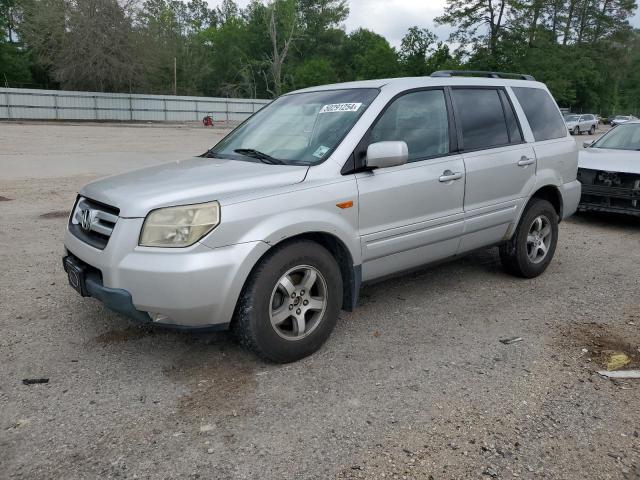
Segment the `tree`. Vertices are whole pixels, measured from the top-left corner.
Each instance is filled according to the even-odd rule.
[[[268,17],[268,30],[272,48],[271,52],[267,58],[269,69],[270,79],[271,87],[268,87],[268,91],[275,97],[279,96],[282,92],[282,85],[283,67],[295,38],[296,31],[298,27],[298,19],[296,9],[296,5],[294,0],[273,0],[268,8],[269,12]]]
[[[401,41],[401,46],[399,56],[404,68],[405,74],[412,76],[424,76],[427,72],[427,60],[428,54],[432,49],[432,45],[436,43],[437,38],[431,31],[414,26],[410,28]]]
[[[505,23],[514,8],[518,5],[515,0],[448,0],[443,15],[434,20],[439,24],[449,24],[457,28],[451,38],[452,40],[463,43],[484,41],[491,56],[496,55],[499,42],[505,28]]]
[[[358,29],[347,36],[342,52],[342,58],[341,62],[342,68],[341,77],[345,80],[359,80],[383,78],[398,76],[401,72],[397,52],[393,49],[385,38],[367,29]]]

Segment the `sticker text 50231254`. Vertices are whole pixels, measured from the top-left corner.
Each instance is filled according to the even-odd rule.
[[[327,113],[348,112],[357,112],[362,105],[362,103],[339,103],[337,104],[330,104],[323,106],[319,113]]]

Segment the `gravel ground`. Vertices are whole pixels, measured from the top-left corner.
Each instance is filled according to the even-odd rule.
[[[459,260],[364,288],[360,307],[354,313],[343,313],[329,342],[314,356],[287,366],[268,365],[240,349],[226,333],[200,335],[140,329],[90,299],[82,299],[69,287],[61,266],[62,238],[68,212],[79,186],[98,176],[203,151],[220,133],[202,127],[0,124],[0,418],[0,477],[33,479],[146,478],[274,479],[349,478],[468,479],[473,478],[640,479],[640,380],[610,382],[595,373],[610,351],[626,352],[638,366],[640,339],[640,221],[620,217],[580,215],[561,224],[561,237],[554,262],[540,279],[517,280],[502,273],[495,248]],[[49,378],[46,384],[24,385],[22,379]],[[506,345],[499,340],[517,336],[523,341]]]

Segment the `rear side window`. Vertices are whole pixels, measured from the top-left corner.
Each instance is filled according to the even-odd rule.
[[[536,88],[522,87],[512,87],[518,101],[522,107],[529,123],[536,141],[541,141],[565,137],[567,134],[567,129],[554,100],[546,90]]]
[[[457,88],[452,90],[452,96],[456,109],[456,113],[462,133],[462,145],[465,151],[490,148],[511,144],[505,111],[498,89],[489,89]]]
[[[409,154],[409,162],[449,153],[449,133],[448,114],[443,90],[426,90],[406,94],[393,101],[372,129],[370,133],[370,143],[385,141],[403,141],[407,143]]]

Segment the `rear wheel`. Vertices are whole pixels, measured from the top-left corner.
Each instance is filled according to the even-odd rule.
[[[573,134],[576,135],[580,135],[580,130],[578,126],[576,126],[573,131]]]
[[[592,125],[589,131],[590,136],[591,135],[594,135],[596,131],[596,126],[594,125]]]
[[[304,240],[283,246],[268,255],[254,271],[243,292],[234,317],[233,328],[241,343],[265,359],[280,363],[296,361],[315,352],[326,341],[334,327],[342,304],[342,278],[336,261],[328,251],[317,243]]]
[[[532,278],[542,274],[546,269],[554,256],[558,237],[558,215],[550,202],[540,199],[533,199],[527,207],[512,238],[500,247],[500,257],[505,270],[514,275],[526,278]]]

